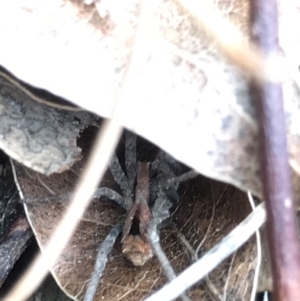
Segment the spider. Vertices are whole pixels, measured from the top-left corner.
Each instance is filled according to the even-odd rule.
[[[115,226],[100,245],[94,273],[87,290],[86,296],[91,296],[95,293],[107,261],[108,256],[116,239],[122,231],[121,244],[122,242],[122,253],[136,266],[143,266],[154,254],[149,233],[157,231],[166,224],[170,216],[170,210],[179,200],[179,196],[177,192],[178,187],[181,182],[192,178],[198,174],[194,171],[189,171],[178,176],[182,171],[182,167],[176,160],[166,153],[159,149],[154,162],[137,161],[137,136],[127,131],[125,133],[125,157],[123,169],[116,152],[112,157],[109,168],[114,180],[120,188],[121,194],[110,188],[106,187],[102,187],[97,190],[95,197],[105,196],[126,209],[127,213],[123,228],[120,224]],[[92,300],[92,297],[87,297],[83,300]]]
[[[98,195],[105,196],[121,205],[127,212],[127,216],[124,223],[122,237],[121,241],[123,254],[136,266],[140,266],[153,256],[152,250],[147,233],[147,227],[153,219],[157,227],[170,216],[169,211],[173,204],[177,203],[179,199],[177,192],[179,183],[173,180],[180,171],[180,164],[174,160],[171,156],[160,150],[152,163],[137,161],[137,136],[129,132],[125,132],[125,171],[122,167],[116,153],[113,156],[109,165],[110,171],[115,181],[120,188],[122,195],[110,188],[102,187],[97,190]]]

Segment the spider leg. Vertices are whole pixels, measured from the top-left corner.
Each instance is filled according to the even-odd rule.
[[[173,177],[175,176],[174,172],[171,169],[169,165],[166,161],[165,159],[166,157],[166,153],[160,150],[154,161],[152,162],[151,167],[151,171],[157,173],[157,177],[165,176],[168,177],[168,176]]]
[[[101,278],[107,262],[108,261],[108,257],[117,238],[120,234],[122,229],[121,224],[117,224],[108,234],[102,243],[100,244],[98,253],[93,273],[85,294],[84,301],[93,301]]]
[[[166,219],[170,217],[170,210],[173,205],[173,204],[168,198],[165,194],[166,193],[161,192],[157,199],[156,199],[152,208],[151,208],[153,216],[153,220],[152,223],[157,227]]]
[[[111,159],[109,167],[112,175],[115,181],[119,186],[121,190],[124,197],[125,202],[125,208],[127,209],[131,207],[133,203],[132,196],[132,191],[130,187],[128,179],[123,170],[120,164],[116,154],[113,154],[112,158]]]
[[[127,210],[125,199],[117,192],[110,188],[105,187],[101,187],[96,190],[96,191],[93,198],[99,198],[102,196],[104,196],[113,201],[122,207]]]
[[[160,244],[159,228],[163,221],[170,217],[170,210],[173,204],[169,199],[169,197],[161,190],[158,197],[155,201],[154,205],[152,208],[153,219],[149,222],[147,230],[148,237],[150,241],[153,250],[156,256],[160,262],[165,274],[169,280],[176,278],[176,275],[169,261]],[[189,297],[185,294],[180,295],[182,301],[191,301]]]
[[[165,152],[161,150],[160,150],[156,158],[152,164],[152,169],[159,173],[161,177],[162,176],[166,178],[172,178],[176,176],[176,174],[180,173],[180,164],[171,156]]]
[[[162,267],[166,276],[167,276],[168,280],[170,281],[176,278],[176,275],[174,269],[173,269],[171,264],[162,248],[160,244],[160,239],[156,224],[155,223],[155,219],[149,223],[148,230],[148,237],[149,237],[152,248]],[[180,296],[182,301],[191,301],[191,299],[184,293]]]
[[[164,191],[167,197],[171,198],[176,200],[177,191],[179,184],[185,181],[195,178],[198,174],[196,171],[192,170],[185,173],[179,175],[181,168],[180,164],[172,157],[166,153],[162,151],[160,151],[157,156],[156,160],[152,164],[152,168],[157,174],[158,183],[153,183],[155,184],[151,186],[157,186],[156,193],[159,191]]]
[[[171,178],[171,179],[175,178],[180,171],[181,167],[179,163],[172,157],[166,153],[164,151],[160,150],[155,160],[151,166],[151,170],[154,174],[154,179],[151,183],[150,190],[150,196],[151,204],[153,204],[153,200],[157,204],[157,199],[161,196],[169,200],[173,204],[178,202],[179,198],[177,193],[178,183],[173,183],[167,184],[167,180]]]
[[[119,186],[121,188],[122,192],[124,195],[126,194],[129,187],[129,185],[127,177],[124,172],[120,164],[116,154],[114,153],[112,156],[109,166],[109,168],[115,181]]]
[[[156,160],[153,162],[152,167],[153,170],[156,175],[156,179],[150,184],[152,184],[150,188],[152,199],[152,204],[151,208],[153,216],[153,221],[155,227],[159,227],[162,223],[170,217],[170,211],[171,207],[179,201],[179,196],[177,192],[178,187],[181,182],[194,178],[198,175],[195,171],[190,171],[177,176],[180,171],[181,167],[179,163],[172,157],[166,153],[162,151],[160,151],[157,156]]]
[[[131,191],[134,191],[135,179],[136,179],[138,166],[137,161],[137,149],[136,145],[137,143],[137,139],[136,135],[126,130],[125,135],[125,166],[129,184]]]
[[[178,176],[171,178],[166,179],[165,181],[161,181],[160,185],[162,186],[160,187],[166,188],[166,189],[179,184],[183,182],[194,178],[198,176],[199,175],[195,170],[191,170]]]
[[[38,204],[46,204],[50,202],[53,203],[58,203],[67,204],[73,196],[73,193],[66,193],[64,194],[56,195],[52,195],[48,197],[46,197],[42,199],[25,199],[20,201],[20,203],[29,204],[37,203]],[[93,199],[98,199],[103,196],[104,196],[113,201],[122,207],[126,209],[127,209],[124,198],[117,192],[110,188],[104,187],[99,187],[95,192]]]

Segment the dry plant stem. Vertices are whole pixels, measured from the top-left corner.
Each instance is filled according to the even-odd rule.
[[[257,251],[257,262],[255,270],[255,274],[253,282],[251,297],[250,301],[255,301],[256,299],[257,289],[258,283],[258,279],[261,267],[262,255],[261,239],[260,232],[258,231],[256,231]],[[253,197],[250,190],[247,193],[249,202],[251,206],[252,210],[255,210],[255,205]]]
[[[290,170],[287,149],[286,132],[284,116],[283,97],[282,86],[280,82],[270,81],[263,83],[254,83],[254,90],[259,118],[260,124],[262,167],[264,190],[268,220],[268,237],[270,248],[272,271],[274,282],[274,290],[277,301],[289,301],[300,300],[300,256],[297,235],[296,219],[292,191]],[[263,55],[267,60],[279,54],[278,33],[278,21],[277,0],[251,0],[253,32],[254,38],[261,50]]]
[[[211,1],[178,0],[176,0],[190,15],[197,19],[199,25],[205,29],[214,39],[219,47],[229,59],[240,67],[247,73],[260,80],[270,78],[270,76],[279,76],[276,74],[266,73],[263,60],[253,45],[246,43],[246,41],[239,30],[222,16],[222,14],[218,12],[216,8],[212,6]]]
[[[266,218],[264,203],[262,203],[242,222],[224,238],[214,247],[209,251],[205,255],[179,275],[176,279],[167,284],[162,288],[144,301],[169,301],[174,299],[179,296],[185,291],[204,277],[221,263],[225,259],[232,254],[250,238],[261,226],[265,222]]]
[[[15,86],[23,92],[32,99],[38,102],[39,103],[45,103],[45,101],[43,98],[36,95],[29,89],[24,85],[23,85],[18,81],[10,75],[8,73],[4,72],[2,68],[0,68],[0,77],[2,77],[4,78]],[[56,108],[70,111],[80,111],[84,110],[82,108],[71,105],[61,105],[63,104],[58,105],[54,103],[47,102],[47,105],[49,105]]]

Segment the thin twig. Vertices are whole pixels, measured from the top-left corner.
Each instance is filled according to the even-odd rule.
[[[256,51],[247,46],[245,39],[236,27],[224,18],[221,13],[217,11],[216,7],[213,7],[211,1],[175,0],[179,3],[187,10],[189,14],[196,18],[200,26],[206,30],[214,39],[218,44],[218,45],[226,54],[231,60],[251,74],[261,78],[262,76],[263,61]]]
[[[264,83],[253,83],[260,124],[261,152],[261,162],[264,187],[264,195],[266,202],[266,207],[268,218],[268,237],[270,248],[271,262],[274,285],[275,300],[282,300],[289,301],[300,300],[300,257],[297,233],[295,210],[292,193],[291,177],[288,156],[285,121],[284,117],[283,96],[282,84],[277,81],[268,81]],[[279,57],[280,47],[278,43],[278,13],[276,0],[251,0],[251,7],[253,30],[253,37],[260,48],[263,55],[267,61],[275,57]]]
[[[260,273],[262,257],[262,250],[261,243],[260,230],[256,231],[257,251],[257,261],[255,269],[253,283],[252,290],[251,294],[250,301],[255,301],[256,299],[257,290],[259,274]],[[255,210],[255,204],[251,191],[248,191],[247,193],[248,199],[250,203],[252,210]]]
[[[192,16],[196,19],[200,27],[204,29],[209,34],[210,34],[217,45],[227,57],[231,61],[245,71],[249,75],[261,81],[264,80],[268,80],[272,79],[281,80],[287,75],[287,70],[280,61],[273,62],[274,70],[270,72],[270,64],[266,63],[260,55],[254,44],[248,42],[246,38],[236,27],[223,17],[222,13],[217,8],[213,6],[212,1],[177,0],[174,0],[178,3]]]
[[[98,253],[94,269],[93,274],[89,283],[88,286],[84,299],[84,301],[93,301],[100,281],[107,263],[108,257],[117,238],[121,232],[122,227],[120,223],[112,229],[106,237],[104,241],[100,244]]]
[[[190,287],[202,279],[225,259],[234,252],[248,240],[260,227],[265,222],[266,218],[264,203],[262,203],[242,222],[215,246],[200,259],[189,267],[172,281],[164,286],[164,287],[149,297],[144,301],[169,301],[174,299],[179,296]]]
[[[208,293],[212,298],[215,301],[224,301],[223,297],[220,293],[217,288],[211,280],[210,279],[208,274],[203,280],[203,285],[207,288],[208,292]],[[226,299],[224,300],[226,301]]]
[[[225,300],[226,301],[227,290],[229,282],[230,275],[232,270],[233,265],[237,251],[236,250],[231,258],[230,263],[230,264],[229,268],[228,268],[226,280],[224,285],[223,296],[222,300]]]

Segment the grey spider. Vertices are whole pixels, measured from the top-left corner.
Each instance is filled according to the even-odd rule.
[[[177,176],[181,171],[181,165],[168,154],[160,150],[152,163],[146,162],[138,162],[137,157],[137,136],[127,131],[125,133],[125,154],[124,171],[116,153],[112,157],[109,167],[111,173],[115,181],[120,188],[121,194],[110,188],[102,187],[97,190],[95,197],[105,196],[126,209],[127,215],[123,226],[119,224],[112,229],[100,245],[94,272],[86,293],[85,301],[92,300],[95,293],[106,264],[108,256],[118,236],[122,233],[121,241],[123,254],[136,266],[143,266],[153,255],[153,249],[151,243],[151,236],[156,237],[160,227],[170,216],[170,209],[179,199],[177,191],[180,182],[193,178],[198,174],[193,171],[187,172],[179,176]]]

